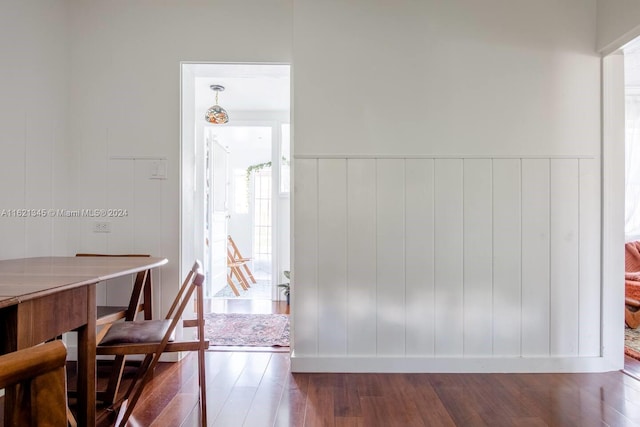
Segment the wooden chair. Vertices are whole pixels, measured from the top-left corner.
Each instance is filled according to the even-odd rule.
[[[66,386],[66,374],[65,367],[67,351],[63,342],[59,340],[20,350],[0,356],[0,389],[13,387],[10,393],[11,399],[8,410],[5,414],[4,425],[9,426],[68,426],[68,417]]]
[[[134,282],[130,299],[128,306],[115,306],[101,305],[97,306],[97,316],[96,325],[103,328],[97,333],[96,342],[100,342],[109,329],[104,326],[120,320],[129,321],[133,321],[142,311],[145,320],[152,320],[152,294],[151,271],[146,270],[137,273]],[[105,390],[97,390],[96,399],[107,404],[113,404],[119,389],[120,382],[125,366],[125,360],[124,356],[116,356],[114,359],[107,387]],[[77,253],[76,257],[149,257],[149,254],[111,254],[89,253]],[[68,395],[72,396],[75,395],[75,390],[71,390]],[[142,303],[140,300],[142,295]]]
[[[146,355],[136,375],[124,396],[115,406],[120,406],[116,426],[125,426],[146,384],[153,374],[154,369],[163,353],[172,352],[197,351],[200,394],[201,420],[202,426],[206,426],[206,384],[205,375],[204,352],[209,347],[209,342],[204,339],[203,294],[202,285],[205,277],[201,274],[201,265],[197,260],[183,283],[165,319],[161,320],[151,320],[116,322],[106,326],[108,330],[96,349],[97,355]],[[195,292],[196,298],[196,319],[183,321],[184,328],[196,326],[197,330],[197,339],[177,341],[173,338],[176,327]]]
[[[228,252],[233,262],[239,264],[244,269],[247,276],[248,276],[252,283],[257,283],[248,265],[247,265],[251,258],[247,258],[242,256],[237,246],[234,241],[230,235],[228,235]]]
[[[151,272],[147,270],[137,273],[132,291],[132,295],[130,299],[129,306],[109,306],[101,305],[97,306],[97,326],[101,326],[122,319],[134,320],[133,319],[137,313],[144,312],[146,320],[152,319],[151,286]],[[76,257],[149,257],[149,254],[109,254],[87,253],[77,253]],[[142,292],[144,292],[143,302],[139,303],[139,297]]]
[[[227,274],[227,282],[230,287],[236,296],[241,295],[234,281],[234,275],[237,280],[238,285],[244,290],[248,290],[249,286],[246,278],[242,272],[240,268],[243,264],[234,261],[232,257],[231,253],[228,249],[227,260],[227,266],[229,270]]]

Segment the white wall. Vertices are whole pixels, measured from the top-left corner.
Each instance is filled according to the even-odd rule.
[[[583,0],[526,2],[457,0],[412,2],[364,1],[342,2],[298,0],[294,12],[294,125],[295,129],[294,258],[294,370],[363,371],[514,371],[615,369],[600,357],[600,59],[593,45],[596,35],[596,2]]]
[[[640,35],[640,3],[633,0],[597,0],[598,29],[597,38],[597,50],[608,54]]]
[[[0,247],[0,258],[67,254],[73,238],[69,234],[73,227],[67,228],[74,220],[51,218],[48,209],[72,209],[68,159],[70,148],[68,135],[69,49],[68,16],[67,2],[62,0],[3,2],[0,14],[0,50],[2,57],[0,64],[0,145],[2,152],[0,156],[0,236],[3,243]],[[16,218],[10,209],[35,209],[48,214],[46,218],[38,217]]]
[[[121,2],[105,2],[94,0],[70,0],[72,41],[71,74],[73,83],[71,90],[72,138],[78,182],[76,190],[80,201],[88,207],[102,207],[114,205],[125,208],[135,201],[130,218],[124,221],[112,221],[113,233],[101,235],[92,234],[88,221],[80,237],[79,249],[97,251],[122,251],[145,252],[168,258],[170,263],[160,270],[162,289],[170,290],[159,297],[164,305],[160,311],[164,312],[174,295],[173,290],[179,283],[180,141],[180,61],[291,62],[290,37],[291,4],[288,0],[227,2],[194,0],[176,2],[160,2],[153,0],[140,0]],[[138,158],[157,157],[167,159],[168,175],[166,180],[150,181],[144,173],[139,175],[120,174],[114,182],[114,174],[119,174],[114,157]],[[149,186],[153,187],[149,192],[143,191]],[[109,189],[119,189],[118,195]]]
[[[345,2],[333,1],[317,2],[301,0],[296,2],[294,22],[296,154],[378,153],[393,154],[498,154],[557,155],[583,153],[597,155],[599,151],[599,60],[593,45],[595,34],[595,1],[576,0],[562,1],[512,2],[505,0],[479,2],[468,0],[414,2],[405,0],[391,4],[386,0]],[[318,118],[330,113],[330,126]],[[325,31],[328,22],[332,23],[332,31]]]
[[[316,2],[310,0],[221,2],[132,0],[124,2],[30,0],[3,5],[1,21],[3,61],[2,136],[3,201],[22,204],[41,203],[63,207],[73,194],[80,207],[102,207],[117,203],[144,206],[109,235],[94,236],[87,221],[77,241],[57,231],[62,222],[44,222],[20,220],[2,221],[3,257],[94,250],[150,251],[171,261],[162,271],[162,288],[172,289],[178,281],[179,231],[179,61],[291,62],[294,55],[294,291],[294,370],[553,370],[610,369],[598,356],[598,340],[599,278],[600,144],[600,61],[594,50],[594,39],[601,48],[635,27],[622,12],[633,1],[598,1],[601,27],[596,35],[596,0],[522,2],[461,0]],[[136,163],[148,157],[167,158],[169,179],[151,183]],[[36,105],[50,112],[32,120]],[[68,170],[73,170],[74,187],[66,187]],[[621,340],[604,339],[608,347],[621,345]],[[432,315],[431,321],[415,322],[416,316]],[[565,311],[559,308],[567,301],[577,302]]]

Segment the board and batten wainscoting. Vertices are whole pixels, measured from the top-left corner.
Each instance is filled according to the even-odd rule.
[[[303,155],[295,158],[294,228],[293,335],[292,371],[296,372],[516,372],[590,371],[604,368],[601,352],[601,193],[600,160],[597,156],[409,156]]]

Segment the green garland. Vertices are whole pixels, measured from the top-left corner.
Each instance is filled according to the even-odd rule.
[[[248,183],[250,180],[251,174],[265,168],[271,167],[272,166],[272,162],[270,161],[268,162],[262,163],[254,165],[249,166],[246,171],[246,177]]]

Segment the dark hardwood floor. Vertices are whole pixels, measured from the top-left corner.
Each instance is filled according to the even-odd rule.
[[[589,374],[294,374],[290,373],[289,354],[275,352],[207,351],[208,425],[224,427],[235,426],[264,427],[271,426],[385,426],[640,426],[640,382],[631,375],[640,376],[640,362],[630,359],[626,361],[630,375],[620,372]],[[163,366],[148,387],[144,400],[138,403],[131,426],[198,426],[196,362],[192,354],[180,362]],[[245,300],[211,301],[210,309],[217,312],[284,312],[285,305]]]
[[[208,408],[210,426],[399,426],[640,426],[640,382],[621,372],[590,374],[290,374],[288,353],[207,352]],[[196,426],[198,421],[195,368],[195,360],[190,356],[159,373],[136,410],[133,425],[176,426]]]
[[[633,377],[634,377],[640,381],[640,361],[637,360],[625,355],[625,363],[624,372]]]

